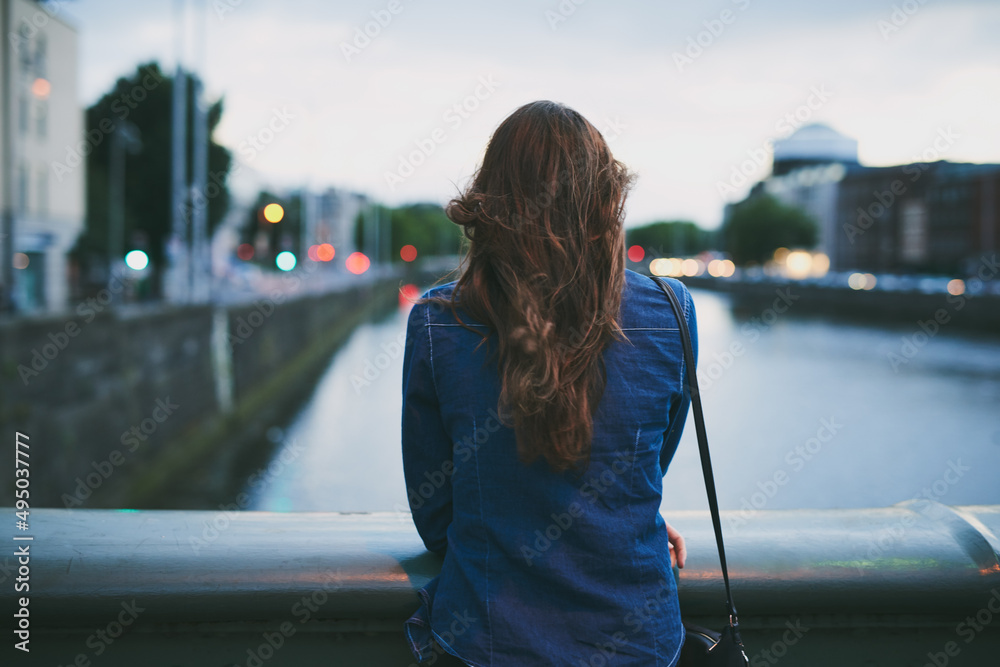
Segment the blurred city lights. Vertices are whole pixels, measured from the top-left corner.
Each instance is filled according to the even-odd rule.
[[[275,263],[278,268],[283,271],[290,271],[295,268],[297,261],[296,257],[292,252],[284,251],[279,253],[275,259]]]
[[[30,262],[28,255],[24,253],[18,252],[13,255],[13,267],[16,269],[26,269]]]
[[[825,276],[829,272],[830,264],[830,257],[824,253],[816,253],[812,255],[812,261],[811,276],[820,278]]]
[[[355,274],[361,274],[368,270],[370,266],[370,260],[366,255],[360,252],[354,252],[346,258],[345,265],[348,271]]]
[[[263,214],[265,220],[271,223],[278,223],[283,219],[284,215],[283,207],[279,204],[275,203],[271,203],[264,207]]]
[[[775,250],[773,257],[775,262],[780,265],[785,263],[790,252],[788,248],[780,247]]]
[[[251,244],[247,243],[243,243],[238,246],[237,251],[237,256],[240,260],[247,261],[251,260],[254,256],[254,248]]]
[[[788,252],[785,256],[785,261],[786,275],[790,278],[798,280],[804,279],[810,275],[812,268],[813,258],[809,252],[797,250],[797,251]]]
[[[399,302],[400,306],[412,306],[415,301],[420,298],[421,294],[419,288],[413,284],[406,284],[400,288]]]
[[[964,281],[960,279],[952,279],[947,285],[947,291],[950,295],[957,296],[964,294],[966,290],[966,286]]]
[[[31,88],[33,95],[40,99],[47,99],[51,91],[51,85],[49,81],[43,78],[36,78],[33,83]]]
[[[125,264],[131,269],[137,271],[141,271],[147,267],[149,262],[147,254],[140,250],[132,250],[125,255]]]
[[[407,244],[402,247],[400,251],[400,256],[402,260],[406,262],[410,262],[415,260],[417,256],[417,249],[412,244]]]
[[[713,259],[708,263],[707,270],[709,274],[714,277],[731,277],[735,272],[735,265],[731,260]]]
[[[323,243],[318,246],[316,253],[319,261],[328,262],[334,258],[335,254],[335,249],[330,243]]]
[[[858,290],[871,290],[876,286],[877,280],[873,274],[869,273],[852,273],[848,279],[848,284],[851,289]]]
[[[705,264],[698,259],[684,259],[681,265],[681,272],[683,276],[690,277],[701,275],[705,270]]]
[[[645,251],[641,246],[637,245],[632,245],[628,250],[627,255],[629,260],[636,263],[640,262],[644,259],[645,255]]]
[[[307,251],[307,255],[310,260],[316,262],[320,261],[318,254],[318,250],[319,246],[315,244],[309,247]]]

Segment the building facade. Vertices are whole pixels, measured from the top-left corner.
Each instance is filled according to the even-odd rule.
[[[17,312],[50,311],[66,308],[68,293],[67,256],[84,226],[85,157],[77,152],[83,137],[83,111],[78,101],[77,32],[60,13],[64,3],[41,3],[24,0],[0,0],[5,48],[0,49],[0,113],[3,117],[3,130],[0,134],[0,248],[0,278],[4,300],[11,299]]]
[[[772,174],[751,190],[750,198],[768,193],[786,204],[797,206],[813,216],[819,227],[818,251],[829,255],[831,270],[882,273],[913,273],[960,274],[973,272],[984,258],[1000,251],[1000,165],[955,163],[944,160],[883,167],[866,167],[857,161],[857,143],[826,126],[810,124],[782,141],[775,142]]]

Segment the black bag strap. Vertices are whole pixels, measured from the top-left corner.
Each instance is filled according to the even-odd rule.
[[[711,512],[722,572],[725,585],[730,624],[734,629],[738,629],[737,614],[731,593],[715,484],[708,445],[705,423],[696,373],[696,367],[690,333],[683,309],[677,296],[665,283],[656,276],[651,276],[665,293],[676,315],[684,353],[686,371],[693,409],[704,479]]]

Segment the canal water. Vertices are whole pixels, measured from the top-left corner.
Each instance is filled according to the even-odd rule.
[[[721,508],[733,510],[882,507],[917,497],[952,505],[1000,503],[1000,338],[976,337],[943,328],[930,338],[916,324],[886,328],[819,318],[803,319],[790,312],[733,313],[727,295],[692,289],[697,311],[700,343],[699,372]],[[246,489],[253,499],[250,509],[277,511],[401,511],[407,508],[400,453],[401,372],[408,306],[381,318],[361,325],[331,361],[311,398],[287,424],[274,425],[267,435],[277,444],[269,475]],[[678,452],[664,480],[663,510],[707,509],[693,423],[690,416]]]

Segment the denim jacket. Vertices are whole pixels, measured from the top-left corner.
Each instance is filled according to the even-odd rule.
[[[420,607],[403,626],[417,663],[431,660],[435,650],[445,650],[472,665],[561,665],[668,666],[676,664],[684,637],[664,522],[659,512],[664,475],[677,447],[690,402],[677,323],[665,295],[651,278],[627,270],[619,322],[629,342],[615,340],[604,350],[607,384],[594,418],[591,459],[584,473],[553,473],[542,457],[527,467],[518,460],[513,429],[501,424],[496,409],[501,384],[497,366],[481,336],[460,326],[447,307],[418,303],[408,317],[403,374],[402,453],[412,519],[427,549],[444,555],[440,574],[419,591]],[[682,304],[696,347],[697,343],[695,312],[689,291],[677,280],[665,279]],[[449,295],[455,282],[429,289],[424,295]],[[489,332],[459,309],[463,321]],[[490,332],[489,349],[496,351],[496,334]]]

